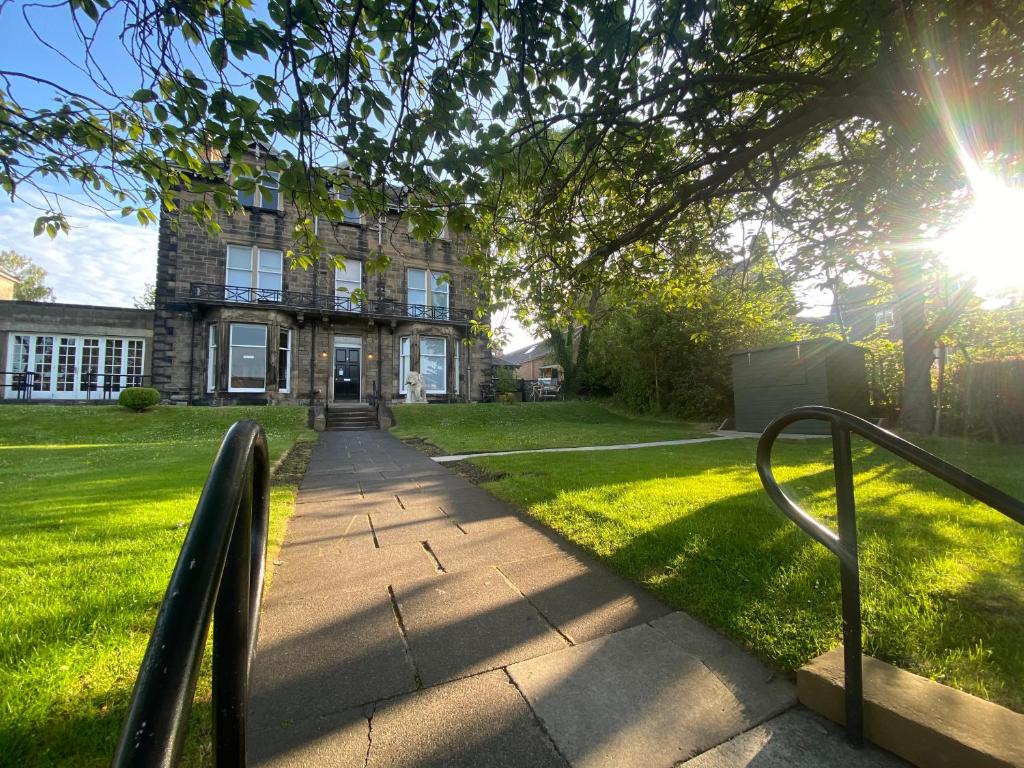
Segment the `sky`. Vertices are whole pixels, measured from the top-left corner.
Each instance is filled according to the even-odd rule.
[[[0,250],[13,249],[48,271],[47,284],[60,302],[132,307],[132,298],[143,295],[145,284],[155,282],[158,228],[140,226],[134,219],[109,218],[97,210],[71,204],[65,208],[72,226],[70,234],[59,234],[54,240],[45,235],[33,236],[33,223],[40,212],[27,203],[0,199]],[[27,72],[87,93],[93,88],[89,77],[79,69],[82,46],[65,7],[27,6],[16,3],[0,3],[0,70]],[[137,81],[138,71],[125,66],[125,56],[113,34],[101,34],[92,49],[105,74],[118,78],[117,88],[128,91],[143,84]],[[506,330],[505,351],[528,345],[534,336],[508,313],[497,313],[491,323]],[[44,105],[53,95],[42,85],[21,81],[14,81],[15,95],[29,104]],[[26,14],[50,44],[73,59],[68,61],[36,39],[25,18]],[[75,189],[60,185],[47,185],[54,190],[75,197]]]
[[[156,226],[144,227],[131,220],[113,220],[93,211],[74,211],[70,217],[71,231],[51,239],[46,235],[33,236],[33,225],[38,212],[27,204],[0,201],[0,250],[15,250],[46,270],[48,274],[46,282],[59,302],[132,307],[132,298],[143,294],[146,282],[155,283],[157,244],[157,230]]]

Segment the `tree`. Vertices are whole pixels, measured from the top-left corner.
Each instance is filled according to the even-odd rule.
[[[143,292],[139,295],[132,298],[133,306],[138,309],[151,309],[156,307],[156,287],[155,283],[146,282],[144,286]]]
[[[268,0],[266,7],[243,0],[183,0],[170,6],[153,0],[70,0],[33,7],[34,32],[45,41],[51,32],[40,14],[70,12],[84,45],[77,58],[95,87],[76,91],[31,72],[0,72],[0,185],[11,197],[45,195],[37,230],[55,234],[68,225],[49,181],[72,182],[145,222],[155,220],[157,206],[176,207],[175,189],[185,187],[205,193],[185,211],[216,228],[212,210],[237,206],[234,194],[277,172],[282,193],[308,215],[296,230],[295,260],[302,265],[319,252],[315,217],[340,220],[344,205],[328,193],[354,173],[367,183],[354,193],[359,208],[370,213],[386,205],[385,184],[408,190],[414,228],[432,231],[446,216],[455,230],[474,223],[501,230],[506,209],[525,212],[558,247],[509,249],[494,274],[513,286],[540,262],[544,276],[577,275],[583,290],[565,292],[563,321],[590,303],[592,278],[614,283],[620,253],[656,254],[665,232],[698,222],[719,241],[739,221],[770,222],[800,237],[819,266],[843,255],[854,263],[897,258],[919,235],[920,225],[943,225],[950,209],[966,202],[963,154],[1011,167],[1023,156],[1019,127],[1024,121],[1024,6],[1014,0],[926,2],[922,0],[760,0],[742,3],[671,0],[640,4],[617,0],[509,0],[343,0],[337,3]],[[930,329],[920,325],[912,264],[893,272],[905,285],[908,382],[919,382]],[[124,41],[122,76],[108,78],[90,48],[106,35]],[[279,147],[254,167],[244,161],[250,140]],[[904,403],[906,414],[920,414],[924,389],[917,384]],[[25,83],[47,86],[37,103],[18,96]]]
[[[46,270],[36,265],[28,258],[12,250],[0,250],[0,268],[14,276],[19,281],[14,288],[14,299],[24,301],[39,301],[54,302],[55,298],[52,290],[45,285]]]
[[[633,408],[655,411],[667,411],[692,419],[717,420],[729,412],[732,396],[729,356],[734,351],[789,341],[796,333],[794,318],[796,304],[790,287],[771,259],[764,258],[749,270],[718,270],[692,271],[616,295],[614,302],[594,330],[587,384],[596,392],[612,395]]]

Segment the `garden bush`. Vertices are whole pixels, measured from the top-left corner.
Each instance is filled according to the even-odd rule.
[[[159,402],[160,398],[159,392],[155,389],[142,387],[130,387],[123,390],[120,394],[117,402],[122,406],[138,412],[146,410],[154,406]]]

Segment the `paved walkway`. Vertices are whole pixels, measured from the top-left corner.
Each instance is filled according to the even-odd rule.
[[[831,768],[899,765],[878,751],[847,748],[837,728],[797,706],[793,686],[736,646],[683,613],[674,612],[549,532],[384,432],[322,433],[312,457],[264,605],[249,717],[250,763],[262,766],[350,766],[613,767],[827,765]]]
[[[482,452],[432,457],[436,463],[450,463],[475,458],[524,454],[628,450],[646,448],[695,444],[745,438],[760,438],[760,433],[751,432],[717,431],[707,437],[623,444],[552,448],[526,449],[489,452]],[[782,434],[780,438],[802,440],[831,438],[827,435]]]

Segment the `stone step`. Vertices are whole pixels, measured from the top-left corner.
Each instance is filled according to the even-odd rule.
[[[867,739],[922,768],[1005,768],[1024,765],[1024,715],[898,668],[869,656],[863,656],[864,732]],[[845,723],[845,680],[843,646],[839,646],[813,660],[797,672],[799,698],[804,705],[838,723]]]

